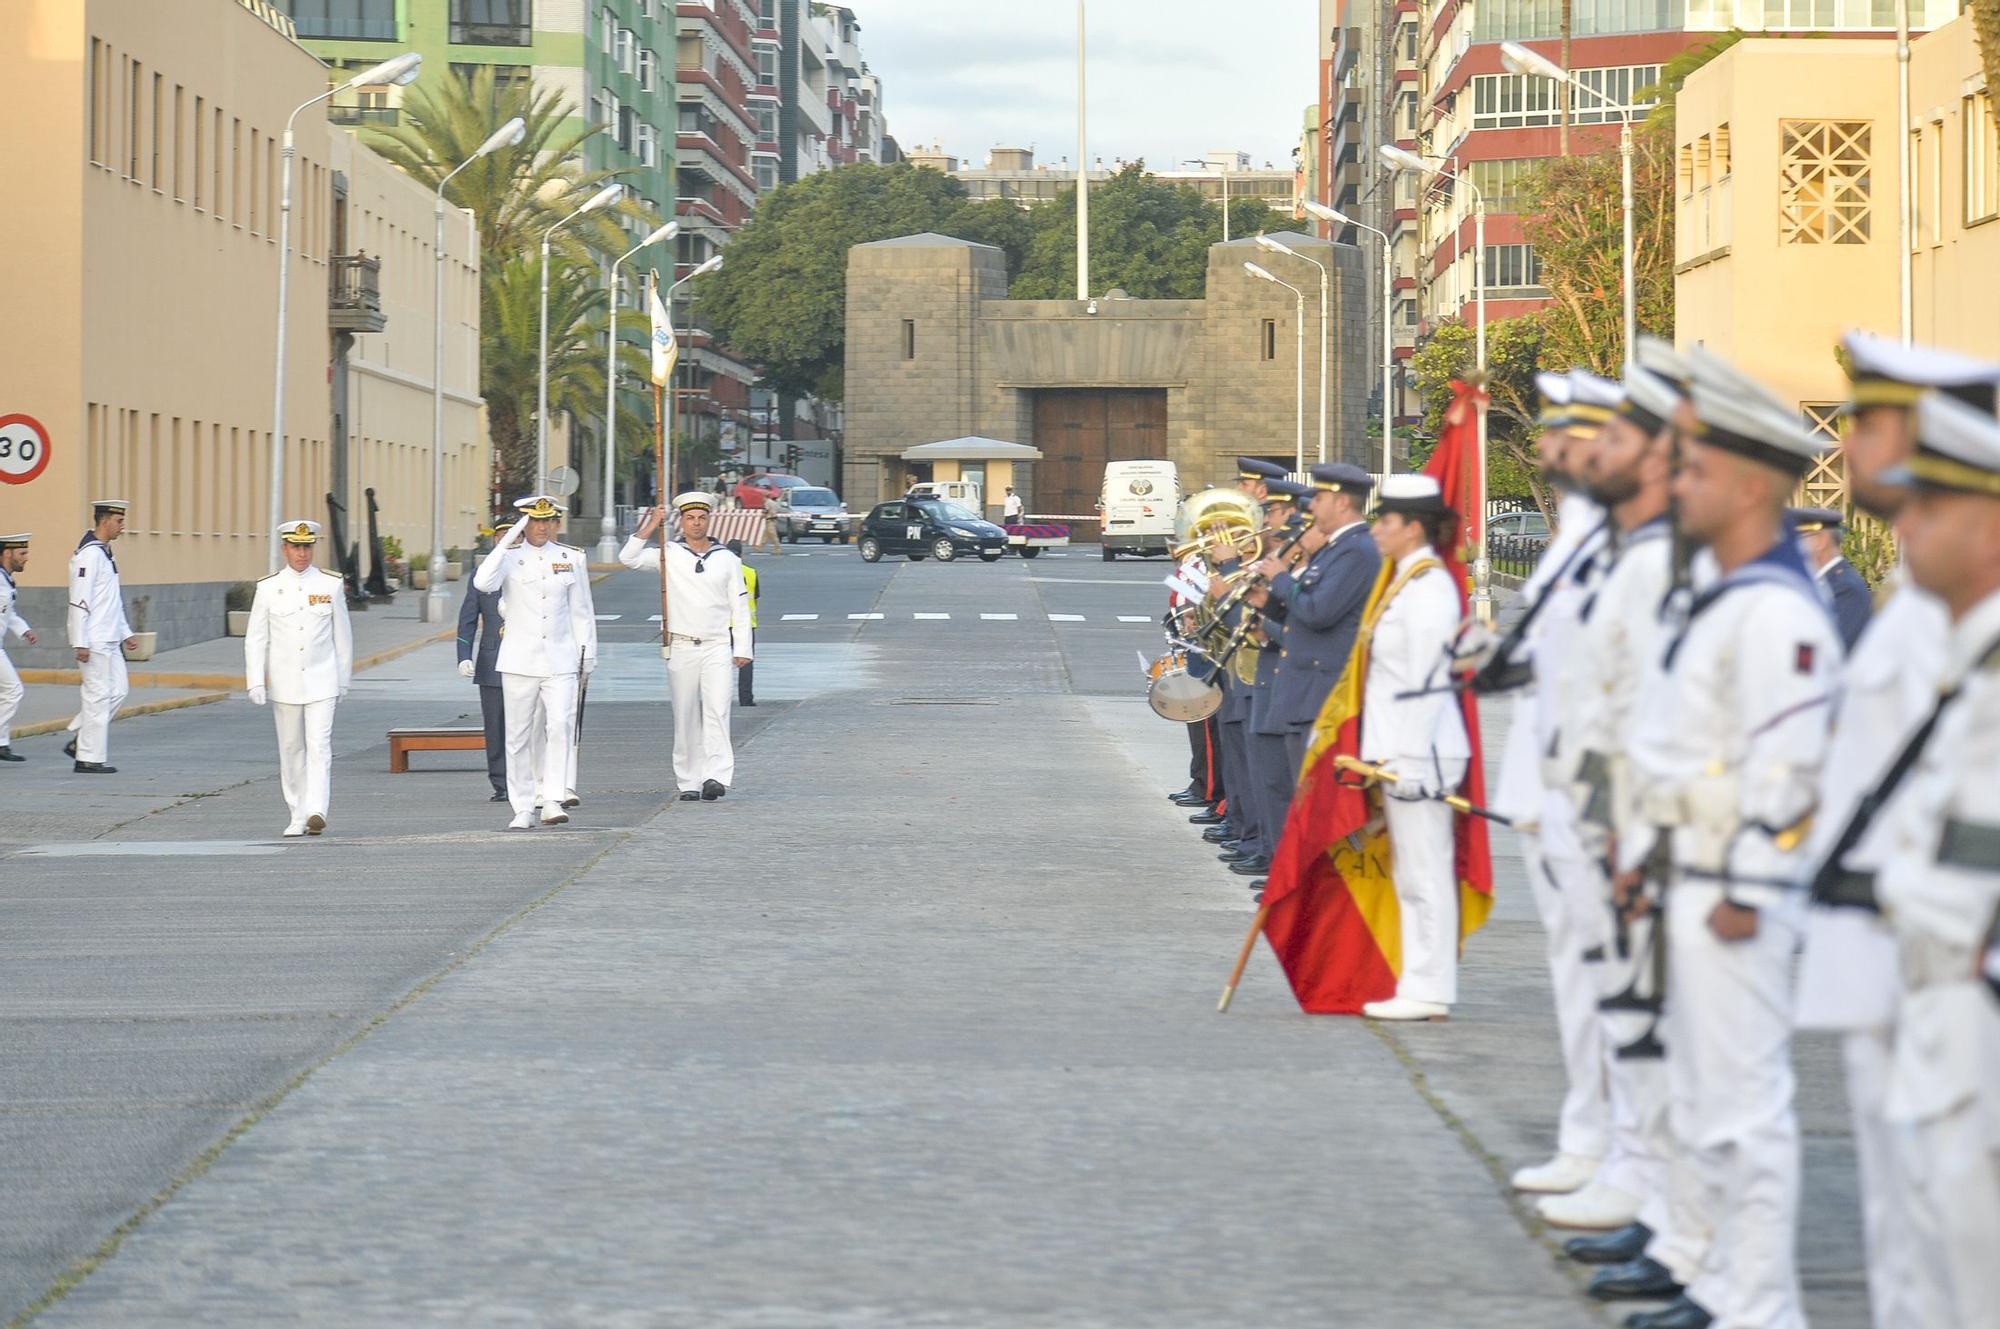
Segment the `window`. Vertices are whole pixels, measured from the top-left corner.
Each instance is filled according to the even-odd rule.
[[[176,85],[173,102],[172,191],[176,200],[184,200],[186,196],[186,179],[183,167],[186,136],[186,98],[184,86]]]
[[[1830,442],[1839,442],[1845,404],[1832,402],[1803,402],[1800,406],[1803,424],[1814,435]]]
[[[913,360],[916,356],[916,324],[914,319],[903,319],[902,324],[902,359],[907,360]]]
[[[642,165],[649,167],[658,166],[658,154],[657,149],[658,141],[657,132],[651,124],[641,123],[637,130],[637,154]]]
[[[1684,16],[1690,6],[1683,0],[1572,0],[1569,6],[1572,36],[1681,30],[1686,25]],[[1474,9],[1472,42],[1553,38],[1562,34],[1563,0],[1482,0]],[[1719,26],[1726,28],[1734,25],[1726,21]]]
[[[655,18],[655,0],[640,0],[639,9],[641,16],[647,19]]]
[[[136,182],[138,178],[143,114],[141,99],[143,68],[139,61],[127,59],[125,63],[127,78],[127,114],[128,118],[124,175],[126,179]]]
[[[755,109],[755,115],[757,130],[757,139],[759,143],[776,143],[778,135],[778,109],[767,103],[759,103]]]
[[[778,163],[767,158],[760,158],[753,164],[757,188],[761,192],[775,189],[778,184]]]
[[[1261,359],[1267,361],[1276,360],[1276,320],[1266,319],[1261,322],[1259,343]]]
[[[637,75],[642,91],[655,91],[656,83],[657,57],[651,49],[643,49],[638,54]]]
[[[776,86],[778,82],[779,52],[764,46],[759,46],[756,51],[756,59],[758,79],[759,84]]]
[[[1489,214],[1518,213],[1524,205],[1524,188],[1527,177],[1542,162],[1537,159],[1499,159],[1466,163],[1466,172],[1470,181],[1485,200]]]
[[[610,9],[606,7],[600,11],[599,22],[599,43],[601,52],[608,55],[612,53],[617,25]]]
[[[532,44],[532,0],[450,0],[450,41],[456,44],[517,46],[524,47]]]
[[[618,110],[616,126],[616,140],[619,147],[626,152],[636,152],[637,127],[638,123],[636,111],[630,106],[621,106]]]
[[[398,35],[396,21],[396,0],[278,0],[278,7],[289,12],[294,21],[298,37],[305,39],[361,40],[394,40]]]
[[[204,130],[206,99],[198,95],[194,99],[193,125],[192,202],[196,209],[203,209],[206,196],[205,191],[206,138]]]
[[[453,74],[469,85],[473,84],[482,72],[490,72],[493,79],[493,89],[496,102],[505,98],[515,90],[529,91],[532,85],[532,72],[530,66],[514,64],[493,64],[469,62],[452,62],[450,67]],[[387,106],[386,99],[380,105]]]
[[[1962,119],[1964,131],[1964,221],[1968,226],[2000,217],[2000,149],[1997,145],[1991,93],[1989,89],[1962,99]]]
[[[1943,210],[1944,148],[1944,127],[1942,121],[1933,121],[1930,127],[1929,140],[1930,157],[1925,168],[1929,174],[1929,192],[1925,202],[1930,216],[1926,228],[1931,246],[1941,245],[1943,240],[1942,220]]]
[[[617,98],[607,89],[601,89],[592,101],[592,123],[615,126],[618,110]]]
[[[1557,85],[1541,78],[1514,74],[1476,75],[1472,80],[1474,129],[1518,128],[1560,125],[1562,118]],[[1623,118],[1618,108],[1631,108],[1635,119],[1644,119],[1641,113],[1656,104],[1654,96],[1635,101],[1635,95],[1652,87],[1659,79],[1659,65],[1587,68],[1575,71],[1579,83],[1609,101],[1610,105],[1584,92],[1572,97],[1570,124],[1579,125],[1620,122]]]
[[[1486,245],[1484,252],[1484,280],[1487,291],[1540,288],[1540,265],[1531,245],[1524,244]]]
[[[1780,240],[1787,244],[1864,244],[1870,240],[1871,191],[1870,122],[1855,121],[1786,120],[1780,122]]]
[[[1399,26],[1399,41],[1402,61],[1415,63],[1419,58],[1418,37],[1418,26],[1412,22]]]
[[[614,36],[614,61],[625,74],[636,76],[637,70],[637,47],[636,34],[629,29],[619,27]]]

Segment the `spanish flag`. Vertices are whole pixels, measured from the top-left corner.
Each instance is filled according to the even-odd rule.
[[[1302,1010],[1311,1013],[1358,1013],[1364,1004],[1393,997],[1400,968],[1400,917],[1391,874],[1393,848],[1383,828],[1378,792],[1357,785],[1335,766],[1338,756],[1359,756],[1363,691],[1373,630],[1401,586],[1385,561],[1367,601],[1354,649],[1320,714],[1268,878],[1264,899],[1264,934],[1284,970]],[[1477,518],[1476,479],[1463,473],[1476,460],[1476,390],[1454,383],[1455,397],[1429,467],[1456,512]],[[1484,820],[1461,814],[1454,819],[1462,941],[1484,923],[1491,909],[1492,875]],[[1476,806],[1485,802],[1476,706],[1469,690],[1459,693],[1472,750],[1462,794]],[[1463,561],[1442,550],[1464,600]]]

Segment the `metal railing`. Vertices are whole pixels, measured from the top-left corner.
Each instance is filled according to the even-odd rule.
[[[327,117],[330,123],[348,126],[394,126],[400,124],[401,110],[397,107],[357,106],[328,106]]]
[[[517,23],[466,21],[453,19],[449,26],[450,43],[464,45],[490,45],[524,47],[532,44],[533,30],[530,23]]]
[[[1529,576],[1549,543],[1549,537],[1545,535],[1491,535],[1488,540],[1488,552],[1492,570],[1495,574],[1525,578]]]
[[[380,331],[386,323],[381,304],[379,258],[359,254],[333,256],[330,262],[330,280],[329,303],[330,325],[337,329],[353,331]]]

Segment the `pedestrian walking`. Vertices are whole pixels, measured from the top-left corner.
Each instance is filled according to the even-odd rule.
[[[1022,524],[1024,511],[1023,500],[1010,485],[1005,490],[1003,501],[1003,525],[1013,526]]]
[[[468,578],[458,620],[457,639],[458,673],[479,686],[488,775],[493,802],[507,802],[505,688],[496,664],[503,630],[499,591],[481,591],[473,580]]]
[[[312,564],[321,526],[306,519],[284,523],[279,537],[286,567],[257,583],[245,641],[246,682],[250,701],[257,706],[272,705],[280,759],[280,787],[290,815],[283,836],[320,835],[329,821],[332,756],[331,736],[337,702],[348,694],[353,670],[352,636],[343,580]]]
[[[82,537],[70,561],[68,639],[81,669],[80,708],[67,727],[74,735],[63,751],[73,758],[76,773],[112,774],[117,768],[107,764],[109,724],[129,691],[128,674],[122,648],[133,643],[134,634],[126,618],[118,569],[110,547],[124,532],[130,502],[124,499],[100,499],[93,503],[93,526]]]
[[[713,498],[703,491],[687,491],[674,499],[681,521],[681,536],[664,546],[667,609],[664,613],[669,684],[674,714],[674,768],[681,801],[714,800],[724,796],[734,779],[734,762],[730,731],[730,667],[750,665],[753,655],[749,597],[738,556],[709,540],[708,529]],[[645,547],[666,516],[663,509],[654,508],[620,552],[620,562],[631,569],[661,568],[663,549]]]
[[[515,502],[522,515],[481,564],[473,580],[477,590],[498,592],[505,629],[495,663],[502,680],[507,735],[507,784],[514,831],[533,828],[538,808],[542,825],[560,825],[570,820],[562,805],[575,732],[579,686],[596,665],[597,635],[586,560],[582,552],[553,539],[565,509],[549,495],[536,495]]]
[[[11,724],[25,695],[25,689],[5,649],[8,636],[16,634],[31,646],[40,640],[28,622],[19,613],[16,579],[27,564],[31,533],[0,535],[0,762],[21,763],[26,759],[13,753],[10,746]]]
[[[760,573],[743,559],[742,541],[733,539],[727,543],[727,549],[742,562],[742,569],[749,602],[751,636],[753,645],[758,625],[758,610],[760,594]],[[753,656],[737,667],[738,703],[740,707],[755,707],[753,683],[754,652],[745,652]]]

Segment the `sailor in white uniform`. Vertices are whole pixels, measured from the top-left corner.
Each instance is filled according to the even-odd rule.
[[[1374,624],[1364,685],[1360,751],[1363,761],[1390,768],[1398,778],[1384,789],[1384,809],[1400,923],[1401,968],[1394,998],[1365,1004],[1363,1015],[1380,1020],[1444,1019],[1456,999],[1459,917],[1453,810],[1440,799],[1460,791],[1471,752],[1456,692],[1438,685],[1447,675],[1463,609],[1452,579],[1436,551],[1453,517],[1434,478],[1421,475],[1394,475],[1383,478],[1372,535],[1383,558],[1393,565],[1385,606]]]
[[[110,546],[124,531],[129,502],[123,499],[98,499],[93,505],[93,527],[83,537],[70,560],[68,638],[81,668],[80,710],[67,727],[76,735],[65,747],[77,773],[113,774],[117,769],[107,764],[109,724],[130,689],[122,647],[131,643],[134,634],[125,616],[118,570]]]
[[[674,768],[681,801],[720,799],[734,780],[734,760],[729,725],[735,686],[733,669],[750,663],[753,652],[749,598],[740,560],[707,536],[713,496],[691,490],[675,498],[682,529],[680,537],[666,544],[666,606],[662,628],[674,717]],[[664,510],[654,509],[622,549],[619,561],[632,570],[661,567],[661,548],[647,548],[647,541],[664,520]]]
[[[26,566],[31,533],[0,535],[0,762],[21,762],[26,759],[12,753],[10,745],[10,725],[26,692],[6,652],[6,640],[11,635],[18,635],[29,645],[37,644],[39,637],[19,613],[16,579]]]
[[[320,528],[317,522],[299,520],[283,523],[280,538],[286,567],[257,583],[245,640],[246,680],[250,702],[273,707],[280,758],[280,785],[290,816],[283,836],[320,835],[329,816],[332,755],[331,737],[336,703],[349,692],[353,667],[352,635],[343,580],[316,567],[312,561]]]
[[[574,743],[578,689],[583,678],[595,669],[597,653],[596,620],[584,552],[553,540],[565,509],[547,494],[518,499],[519,521],[498,541],[475,573],[474,584],[479,591],[498,591],[504,628],[496,665],[502,679],[507,730],[507,781],[509,801],[515,814],[508,829],[531,830],[539,807],[543,825],[560,825],[570,820],[563,806],[570,753]]]

